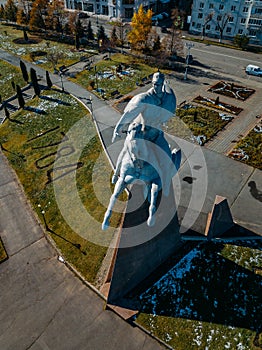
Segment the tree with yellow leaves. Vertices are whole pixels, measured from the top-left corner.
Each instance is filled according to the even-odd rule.
[[[18,8],[17,14],[17,18],[16,20],[17,24],[22,25],[26,25],[28,23],[27,20],[26,15],[21,7],[19,10]]]
[[[48,6],[47,15],[46,19],[47,27],[52,30],[54,30],[58,32],[63,32],[64,26],[66,22],[66,13],[64,9],[65,8],[64,1],[62,0],[53,0]]]
[[[30,12],[30,16],[29,27],[31,30],[42,28],[42,29],[46,29],[45,16],[46,11],[47,13],[48,4],[48,0],[35,0],[33,3],[32,8]]]
[[[128,37],[131,47],[132,50],[140,51],[144,52],[147,48],[147,43],[150,31],[151,31],[152,27],[152,16],[153,12],[149,9],[146,13],[144,10],[142,5],[141,4],[137,12],[135,12],[132,18],[131,23],[132,30],[129,32]]]

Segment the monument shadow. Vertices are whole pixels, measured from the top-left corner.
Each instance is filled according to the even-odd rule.
[[[140,297],[140,312],[176,318],[183,318],[193,320],[219,324],[229,326],[249,329],[259,334],[262,330],[262,269],[256,268],[255,262],[252,270],[235,263],[229,259],[221,256],[225,243],[203,242],[199,248],[200,255],[192,263],[192,268],[188,271],[180,278],[171,270],[167,273],[163,279],[144,292]],[[244,246],[261,250],[262,246],[262,242],[247,242],[237,241],[233,244],[239,246]]]

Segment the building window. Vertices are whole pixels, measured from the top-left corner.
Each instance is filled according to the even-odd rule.
[[[219,10],[223,10],[224,9],[224,5],[222,4],[219,5]]]
[[[228,22],[230,23],[234,22],[234,17],[232,16],[230,16]]]
[[[207,26],[206,24],[206,29],[209,30],[210,30],[210,24],[208,24]]]
[[[231,33],[231,27],[227,27],[226,29],[226,33]]]
[[[197,29],[200,29],[201,27],[201,23],[197,23]]]
[[[125,18],[132,18],[134,13],[133,8],[125,8]]]
[[[256,30],[249,30],[249,35],[252,36],[256,36],[257,33]]]
[[[192,27],[195,27],[195,22],[192,22]]]
[[[262,9],[260,8],[256,8],[255,11],[256,14],[262,14]]]
[[[249,24],[258,25],[260,26],[261,24],[261,20],[255,19],[249,19]]]
[[[248,9],[248,7],[244,7],[243,9],[243,13],[244,11],[245,13],[248,12],[249,7]]]
[[[204,3],[202,1],[199,5],[199,6],[201,9],[204,8]]]
[[[243,24],[247,23],[246,22],[246,18],[241,18],[241,19],[240,23]]]
[[[209,9],[213,9],[214,8],[214,4],[212,3],[209,4]]]
[[[231,6],[231,11],[236,11],[236,6]]]
[[[238,32],[238,34],[243,34],[243,29],[239,29]]]
[[[108,6],[104,5],[102,5],[102,14],[108,16],[109,12],[108,10]]]
[[[220,21],[222,18],[222,16],[220,15],[217,16],[217,21]]]
[[[90,3],[91,4],[87,3],[84,2],[83,4],[84,8],[84,11],[93,12],[94,12],[94,5]]]
[[[199,17],[200,19],[203,17],[203,13],[199,13],[198,15],[198,19]]]
[[[215,28],[215,31],[219,31],[219,27],[217,25]]]

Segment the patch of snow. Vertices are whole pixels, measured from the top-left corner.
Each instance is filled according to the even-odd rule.
[[[246,314],[247,314],[245,309],[241,307],[238,308],[238,313],[242,315],[240,316],[246,316]]]
[[[171,340],[172,340],[172,338],[170,334],[168,333],[166,333],[165,341],[168,342]]]

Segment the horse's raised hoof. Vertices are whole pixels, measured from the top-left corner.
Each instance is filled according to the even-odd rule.
[[[109,222],[108,221],[104,221],[102,224],[102,230],[105,231],[107,230],[109,226]]]
[[[103,231],[107,230],[110,225],[109,221],[109,217],[106,217],[105,215],[105,217],[102,224],[102,229]]]
[[[154,216],[149,216],[147,221],[147,225],[150,227],[154,226],[156,219],[155,221],[155,216],[153,215]]]

